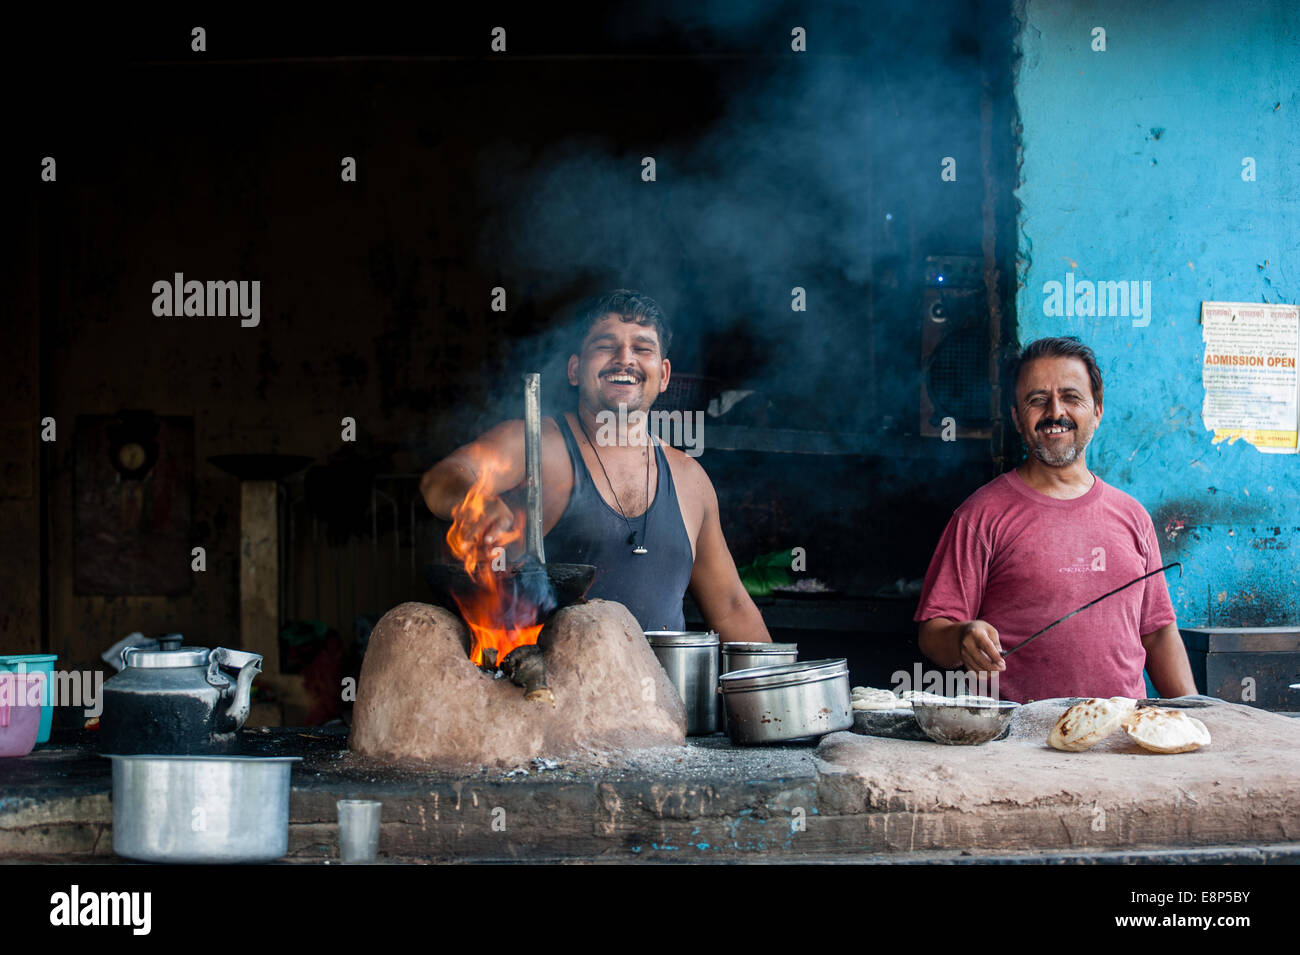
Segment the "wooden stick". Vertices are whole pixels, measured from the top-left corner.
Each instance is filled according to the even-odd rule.
[[[555,705],[554,697],[547,684],[542,650],[537,645],[525,645],[516,648],[509,653],[501,663],[501,670],[512,682],[524,689],[524,698],[529,701],[549,703]]]

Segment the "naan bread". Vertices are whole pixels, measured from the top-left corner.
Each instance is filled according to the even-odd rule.
[[[907,690],[899,695],[910,704],[911,702],[932,703],[946,703],[950,701],[948,697],[923,691],[911,690]]]
[[[1126,717],[1122,723],[1123,728],[1138,745],[1153,752],[1168,754],[1194,751],[1211,742],[1209,731],[1203,723],[1181,711],[1154,707],[1140,709]]]
[[[889,690],[864,687],[854,687],[851,691],[851,705],[853,710],[889,710],[898,708],[902,705],[898,698]]]
[[[1088,749],[1117,730],[1123,720],[1134,712],[1136,701],[1128,698],[1115,697],[1108,699],[1089,699],[1070,707],[1055,724],[1047,739],[1048,745],[1059,750],[1070,752],[1080,752]]]

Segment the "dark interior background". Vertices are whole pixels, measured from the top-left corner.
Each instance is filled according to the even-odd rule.
[[[854,681],[888,685],[888,673],[915,660],[910,598],[880,596],[881,588],[919,578],[955,504],[1007,465],[1007,437],[995,406],[955,442],[920,433],[927,255],[963,253],[977,261],[974,314],[990,359],[1013,341],[1015,147],[1009,12],[1000,6],[944,0],[910,11],[893,4],[752,4],[741,14],[725,4],[611,5],[598,15],[485,7],[424,19],[375,16],[278,24],[226,14],[32,24],[9,66],[22,136],[8,158],[21,166],[10,266],[15,276],[14,380],[5,419],[53,416],[61,439],[29,447],[38,476],[32,497],[0,512],[16,540],[36,532],[42,561],[16,548],[6,558],[17,591],[40,593],[40,623],[30,633],[66,667],[97,665],[100,652],[128,633],[184,632],[187,644],[238,644],[239,482],[208,462],[217,454],[273,452],[311,456],[314,467],[287,480],[282,497],[282,622],[321,620],[348,645],[362,617],[406,599],[428,600],[419,565],[436,546],[439,531],[415,493],[420,472],[494,422],[521,414],[519,373],[541,369],[552,413],[573,402],[562,376],[573,304],[612,287],[636,287],[660,301],[674,325],[674,372],[710,376],[713,390],[753,391],[723,419],[706,420],[703,458],[721,500],[724,527],[737,562],[796,545],[808,550],[808,573],[864,603],[808,603],[801,626],[773,634],[801,641],[801,656],[849,655]],[[87,594],[74,587],[76,420],[129,409],[193,421],[190,545],[205,547],[209,562],[182,593]],[[243,329],[236,318],[155,318],[151,284],[179,272],[192,279],[262,280],[261,325]],[[45,155],[58,157],[58,184],[32,182]],[[207,27],[208,53],[189,52],[189,29]],[[733,428],[731,451],[709,445],[713,426]],[[506,26],[508,53],[490,53],[490,29]],[[807,29],[808,53],[790,52],[791,27]],[[359,181],[340,182],[342,157],[356,157]],[[340,441],[342,417],[357,420],[357,442]],[[957,181],[940,181],[940,159],[956,159]],[[506,288],[507,311],[489,308],[494,286]],[[998,384],[975,373],[968,386],[983,395]],[[807,311],[791,311],[793,287],[806,289]],[[657,182],[640,179],[645,156],[656,159]]]

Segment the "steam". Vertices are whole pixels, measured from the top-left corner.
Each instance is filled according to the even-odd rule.
[[[560,138],[535,154],[504,143],[481,157],[481,187],[494,201],[482,233],[482,258],[501,263],[516,285],[534,288],[581,285],[589,295],[615,287],[634,287],[658,299],[675,327],[673,366],[679,372],[710,372],[741,332],[755,347],[745,362],[720,369],[728,386],[780,394],[792,420],[771,424],[794,428],[874,430],[893,400],[902,414],[915,413],[919,371],[919,305],[878,287],[875,305],[891,310],[869,342],[866,302],[873,276],[900,274],[898,288],[911,289],[920,264],[912,259],[908,240],[915,236],[918,253],[980,250],[979,55],[977,38],[959,25],[971,17],[966,6],[952,3],[911,10],[845,4],[815,11],[766,2],[745,6],[713,2],[670,5],[666,14],[621,10],[606,30],[618,48],[686,45],[701,54],[763,51],[767,57],[718,60],[696,77],[700,99],[717,104],[712,120],[676,140],[649,126],[629,144],[630,119],[644,115],[655,86],[626,81],[627,70],[663,72],[663,85],[682,80],[681,60],[611,61],[611,81],[629,89],[625,117],[611,117],[620,145],[594,131]],[[563,363],[572,349],[558,331],[519,343],[516,355],[542,367],[549,398],[564,397]],[[517,388],[502,391],[502,416],[517,416]],[[790,51],[792,27],[807,30],[808,53]],[[956,158],[958,182],[940,181],[941,158]],[[808,311],[791,311],[791,289],[807,289]],[[641,159],[655,158],[657,182],[641,181]],[[867,380],[874,345],[874,380]]]

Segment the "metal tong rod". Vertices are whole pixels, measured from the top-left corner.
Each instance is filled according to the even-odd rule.
[[[1000,652],[1003,659],[1018,651],[1054,627],[1077,614],[1139,582],[1176,566],[1180,568],[1180,577],[1182,573],[1182,566],[1180,562],[1171,562],[1171,563],[1141,576],[1095,599],[1049,624],[1013,648]]]
[[[529,373],[524,375],[524,397],[525,459],[527,487],[527,506],[525,542],[527,553],[532,556],[541,564],[545,564],[542,527],[541,443],[540,388],[540,373]]]

